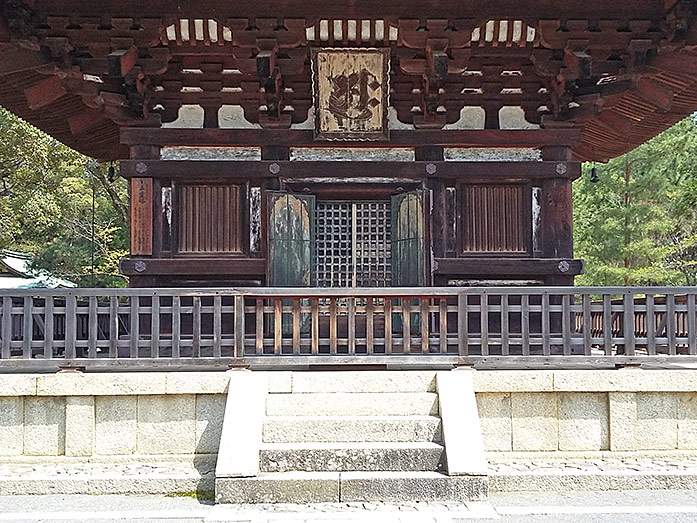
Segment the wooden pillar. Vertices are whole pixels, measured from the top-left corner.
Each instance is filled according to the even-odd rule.
[[[425,180],[426,187],[430,190],[431,203],[430,208],[431,210],[430,215],[427,211],[428,234],[427,241],[431,248],[431,253],[433,258],[445,258],[447,249],[446,194],[445,183],[443,179],[430,177]],[[434,146],[415,147],[415,161],[444,161],[444,156],[443,148]],[[436,285],[444,284],[444,281],[439,281],[437,276],[433,276],[431,284]]]
[[[561,175],[558,179],[547,179],[542,183],[541,214],[541,246],[542,256],[546,258],[573,258],[573,222],[572,179]],[[571,149],[567,147],[550,147],[542,150],[543,161],[571,161]],[[546,283],[552,285],[573,285],[573,276],[568,276],[560,271],[559,275],[548,277]]]
[[[158,256],[161,250],[162,213],[160,193],[161,189],[159,181],[149,176],[145,166],[139,176],[130,179],[130,229],[131,247],[130,251],[132,256]],[[135,145],[130,148],[130,157],[134,160],[151,160],[160,158],[160,147],[145,145]]]

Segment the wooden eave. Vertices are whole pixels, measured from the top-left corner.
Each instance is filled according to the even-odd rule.
[[[278,145],[292,140],[289,125],[304,121],[312,104],[311,75],[307,64],[311,46],[389,46],[392,50],[392,103],[401,121],[432,133],[426,145],[465,145],[435,138],[444,124],[456,121],[463,106],[479,105],[489,116],[505,105],[522,106],[528,119],[549,130],[577,129],[581,139],[568,142],[578,160],[604,161],[629,151],[697,110],[697,8],[670,0],[561,3],[530,0],[503,0],[483,6],[479,0],[442,0],[437,3],[357,0],[345,4],[310,0],[277,3],[264,0],[177,2],[111,2],[107,5],[87,0],[27,0],[22,8],[6,9],[0,16],[0,104],[80,152],[104,160],[128,158],[128,147],[119,140],[120,128],[156,127],[175,118],[182,104],[197,103],[206,109],[206,127],[216,127],[217,106],[240,105],[248,122],[261,125],[256,145]],[[356,20],[381,18],[387,26],[400,27],[399,40],[376,42],[373,28],[369,41],[307,41],[305,29],[320,26],[320,20]],[[501,45],[470,42],[468,30],[501,20],[522,20],[538,29],[535,41]],[[281,50],[276,62],[287,91],[279,94],[292,112],[262,113],[269,101],[257,72],[258,52],[270,44],[271,53]],[[215,20],[221,32],[217,41],[169,39],[166,28],[186,23],[193,32],[193,19]],[[447,94],[431,103],[447,110],[429,118],[412,116],[412,107],[425,106],[422,83],[427,78]],[[441,45],[447,73],[438,78],[428,56]],[[239,35],[223,41],[222,26]],[[461,75],[468,68],[481,72],[480,77]],[[222,74],[229,69],[239,69],[241,74]],[[503,75],[506,70],[520,71],[520,75]],[[201,70],[201,74],[186,74],[186,70]],[[387,145],[409,142],[403,138]]]

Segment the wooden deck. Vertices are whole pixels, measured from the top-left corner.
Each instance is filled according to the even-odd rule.
[[[17,290],[0,293],[0,371],[35,368],[84,367],[185,367],[336,365],[358,364],[438,366],[485,364],[500,367],[552,366],[594,366],[619,364],[697,362],[697,288],[554,287],[446,288],[332,288],[122,289]]]

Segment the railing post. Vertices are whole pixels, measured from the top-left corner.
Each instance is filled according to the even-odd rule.
[[[562,297],[562,326],[563,348],[563,352],[564,356],[571,356],[571,325],[570,298],[569,294],[564,294]]]
[[[2,335],[2,344],[1,353],[2,359],[9,359],[11,355],[11,347],[10,343],[12,335],[12,318],[11,320],[12,298],[6,295],[3,298]]]
[[[65,300],[65,357],[68,361],[76,358],[76,296],[71,293],[66,296]]]
[[[655,300],[653,294],[646,294],[646,319],[647,341],[647,351],[649,355],[656,355],[656,336],[655,313]]]
[[[675,299],[675,295],[672,293],[666,293],[666,314],[667,318],[666,325],[666,333],[668,337],[668,341],[669,355],[676,355],[677,351],[676,344],[676,333],[677,329]]]
[[[245,326],[244,295],[238,294],[240,295],[235,295],[234,302],[234,350],[236,358],[244,358],[245,342]],[[279,320],[277,324],[281,323]]]
[[[606,356],[612,356],[612,329],[613,328],[612,321],[612,303],[611,296],[607,294],[603,294],[603,327],[604,349]]]
[[[687,294],[688,326],[687,330],[689,355],[697,355],[697,318],[696,295],[691,293]]]
[[[482,356],[488,356],[489,352],[489,302],[487,293],[485,290],[480,296],[480,343]]]
[[[502,356],[508,356],[509,354],[509,307],[509,296],[506,294],[501,294],[501,327],[502,349]]]
[[[222,354],[222,298],[219,294],[214,296],[213,317],[213,357],[220,358]]]
[[[549,295],[546,291],[542,293],[541,312],[541,329],[542,333],[543,355],[546,356],[550,356],[551,352],[550,339],[550,299]]]
[[[624,292],[624,331],[625,355],[630,356],[634,356],[636,343],[635,338],[635,322],[634,295],[630,292]]]
[[[25,296],[23,304],[23,322],[22,345],[23,359],[31,359],[32,355],[33,324],[33,296]]]
[[[193,324],[192,349],[192,356],[196,358],[200,357],[201,345],[201,296],[193,296],[193,305],[192,320]]]
[[[591,355],[592,339],[592,316],[590,295],[584,292],[582,296],[583,318],[583,325],[584,355],[589,356]]]
[[[111,296],[109,302],[109,358],[117,358],[118,356],[119,323],[119,305],[117,296]],[[174,324],[174,312],[173,314],[173,326]],[[52,298],[50,302],[54,302]],[[47,321],[48,319],[48,313],[47,315]],[[173,337],[174,335],[174,329],[173,331]]]
[[[89,359],[93,359],[97,357],[97,345],[98,329],[97,296],[89,296],[88,323],[88,351],[87,355]]]
[[[151,355],[152,358],[159,358],[160,333],[160,299],[159,295],[153,293],[151,297]]]
[[[54,296],[48,296],[45,298],[44,313],[44,359],[47,360],[53,358],[54,328]]]
[[[458,295],[458,315],[457,319],[458,331],[458,354],[462,357],[469,355],[468,323],[468,294],[464,292],[460,292]]]
[[[131,295],[130,298],[130,358],[138,358],[139,346],[139,339],[140,335],[139,328],[139,306],[140,300],[138,295]]]
[[[522,352],[523,356],[529,356],[530,352],[530,318],[529,297],[528,293],[521,296],[521,325],[522,347]]]

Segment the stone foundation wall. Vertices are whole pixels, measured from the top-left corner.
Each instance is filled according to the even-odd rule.
[[[101,374],[60,373],[52,375],[0,375],[0,456],[79,456],[170,455],[215,454],[218,450],[229,377],[224,373],[135,373]]]
[[[203,372],[61,373],[46,375],[0,375],[0,456],[114,456],[215,454],[218,450],[228,383],[238,371],[224,372]],[[571,451],[576,452],[697,450],[697,370],[608,370],[604,371],[476,371],[473,377],[485,445],[488,451]],[[290,392],[294,372],[269,372],[270,392]],[[313,377],[313,373],[302,373],[302,383]],[[345,373],[342,378],[355,382],[355,377]],[[423,372],[435,379],[435,372]]]
[[[475,372],[475,389],[485,445],[489,451],[570,451],[575,452],[598,451],[648,451],[697,450],[697,372],[689,370],[609,370],[605,371],[517,371]]]

